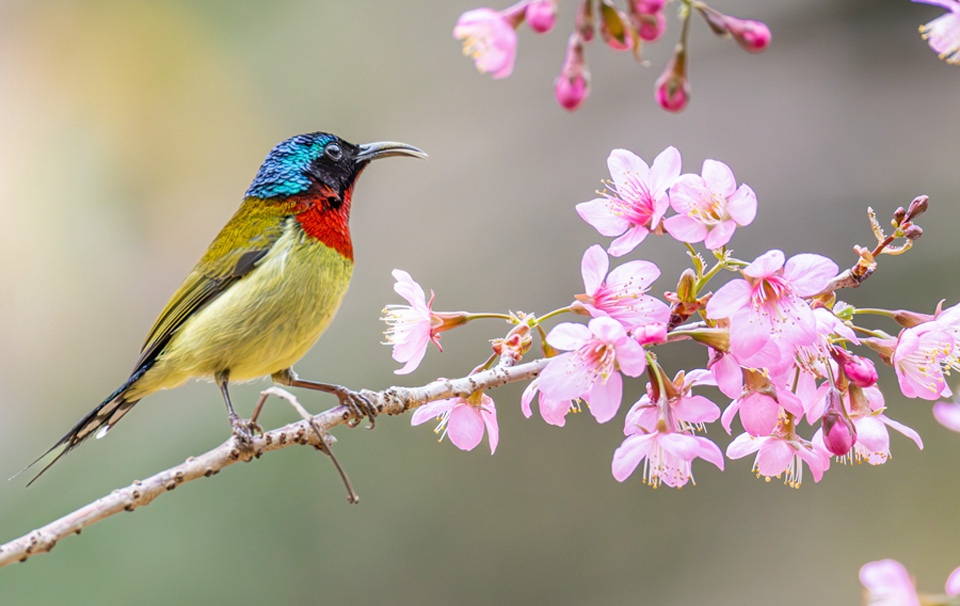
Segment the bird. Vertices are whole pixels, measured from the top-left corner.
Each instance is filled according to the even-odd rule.
[[[353,270],[353,250],[349,222],[354,184],[371,160],[395,156],[426,158],[424,151],[407,144],[388,141],[355,145],[327,132],[300,134],[279,143],[270,151],[245,194],[243,202],[166,305],[148,333],[130,376],[111,395],[78,421],[72,429],[27,468],[59,448],[58,454],[30,481],[29,486],[62,457],[93,435],[102,437],[143,398],[159,390],[180,386],[191,378],[215,381],[225,402],[232,431],[239,440],[249,439],[253,428],[234,411],[227,385],[269,375],[276,384],[312,389],[335,394],[359,419],[367,415],[372,422],[377,411],[359,393],[338,385],[300,379],[291,366],[307,353],[331,323],[347,290]]]

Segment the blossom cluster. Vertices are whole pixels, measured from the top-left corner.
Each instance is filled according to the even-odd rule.
[[[805,466],[818,482],[834,460],[879,465],[890,459],[890,428],[923,447],[919,434],[890,417],[875,363],[863,348],[871,350],[881,362],[894,368],[903,396],[934,401],[951,395],[943,372],[960,366],[960,304],[927,315],[903,310],[857,309],[837,299],[837,290],[862,283],[876,268],[879,254],[905,252],[923,232],[913,221],[928,208],[925,195],[893,213],[894,234],[885,235],[871,212],[871,223],[878,241],[873,249],[857,247],[858,263],[843,273],[832,259],[808,252],[789,256],[775,248],[749,260],[736,259],[728,247],[737,230],[754,222],[758,196],[721,161],[706,159],[699,173],[682,173],[680,151],[668,146],[649,164],[629,150],[613,149],[607,161],[610,177],[596,198],[575,205],[577,214],[601,235],[613,239],[606,248],[595,243],[583,253],[580,270],[584,288],[569,305],[543,315],[439,313],[407,272],[395,271],[396,289],[410,305],[386,307],[387,338],[405,374],[420,363],[430,342],[438,344],[441,332],[480,317],[503,318],[515,326],[508,335],[494,342],[494,355],[475,370],[484,370],[509,352],[515,361],[531,348],[534,334],[540,332],[547,364],[521,395],[521,411],[531,418],[535,401],[545,422],[562,428],[568,414],[586,408],[598,423],[608,423],[621,413],[625,382],[646,376],[646,391],[624,414],[624,439],[612,456],[611,472],[623,482],[643,463],[643,482],[680,488],[693,480],[692,463],[699,457],[723,470],[725,460],[754,455],[753,469],[760,478],[781,477],[789,486],[800,487]],[[499,435],[494,401],[483,392],[426,405],[414,415],[414,425],[439,417],[438,430],[462,450],[477,447],[486,429],[493,453]],[[667,235],[680,244],[693,264],[679,275],[676,290],[656,298],[650,289],[662,273],[656,264],[639,258],[611,267],[611,261],[630,254],[649,238]],[[668,374],[658,361],[656,350],[680,342],[703,345],[702,366]],[[960,404],[939,402],[934,411],[941,422],[960,431]],[[859,324],[861,317],[884,316],[901,328],[896,335]],[[741,428],[724,449],[704,435],[708,424],[718,422],[728,435]],[[585,322],[561,322],[544,331],[543,322],[566,312],[590,318]]]
[[[669,0],[626,0],[626,10],[621,10],[610,0],[579,0],[579,6],[560,71],[554,82],[554,92],[557,102],[567,110],[576,110],[590,93],[590,75],[585,58],[585,46],[599,36],[606,45],[617,51],[632,51],[638,62],[646,64],[642,56],[642,44],[660,39],[666,31],[666,11]],[[489,8],[479,8],[465,12],[459,18],[453,31],[454,37],[463,41],[464,54],[472,57],[478,70],[497,79],[508,77],[513,72],[518,42],[517,29],[525,22],[535,33],[545,33],[552,30],[556,22],[558,7],[557,0],[521,0],[514,5],[499,11]],[[718,35],[732,38],[747,52],[760,52],[769,45],[771,37],[769,27],[758,21],[737,18],[717,11],[699,0],[677,0],[678,10],[682,23],[680,36],[674,54],[655,84],[655,99],[667,111],[678,112],[686,106],[691,94],[687,73],[689,19],[693,12],[700,14],[712,31]]]

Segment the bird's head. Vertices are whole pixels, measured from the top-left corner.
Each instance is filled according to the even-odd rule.
[[[318,195],[326,197],[332,194],[338,199],[347,199],[355,181],[365,166],[374,159],[393,156],[406,156],[426,158],[426,154],[417,148],[406,144],[394,142],[380,142],[356,145],[328,133],[317,132],[295,136],[276,145],[267,156],[245,196],[265,199],[283,199],[300,195]]]

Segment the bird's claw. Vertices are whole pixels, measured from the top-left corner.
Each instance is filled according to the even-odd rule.
[[[366,417],[370,419],[370,424],[367,429],[372,429],[375,424],[375,418],[378,413],[376,406],[366,397],[359,392],[350,389],[342,386],[337,386],[336,393],[341,405],[346,406],[355,417],[346,423],[352,428],[360,424],[363,418]]]
[[[254,421],[247,419],[243,419],[235,413],[230,413],[228,416],[233,435],[239,446],[246,448],[250,446],[255,433],[259,433],[262,437],[263,433],[262,427]]]

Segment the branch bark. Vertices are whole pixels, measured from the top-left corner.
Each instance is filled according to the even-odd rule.
[[[239,447],[233,436],[218,447],[200,455],[188,458],[184,463],[160,472],[142,481],[138,480],[21,537],[0,546],[0,567],[49,551],[63,538],[115,514],[147,505],[160,496],[189,481],[213,475],[236,462],[249,461],[266,453],[296,444],[320,446],[319,436],[311,429],[311,420],[303,420],[254,436],[248,448]],[[381,414],[400,415],[431,401],[459,396],[466,397],[478,390],[493,388],[537,376],[548,361],[544,358],[510,367],[511,358],[504,356],[500,366],[459,379],[441,380],[416,388],[394,387],[381,391],[361,390],[361,394],[374,404]],[[355,419],[346,406],[338,406],[313,416],[312,422],[323,431]]]

